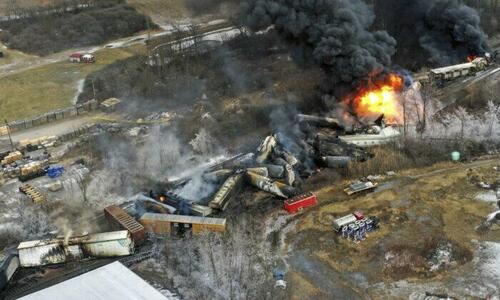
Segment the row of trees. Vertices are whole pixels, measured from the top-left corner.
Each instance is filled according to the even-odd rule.
[[[70,1],[63,4],[55,5],[50,8],[44,7],[39,10],[34,9],[16,13],[15,19],[3,22],[1,25],[4,30],[0,38],[5,43],[11,48],[40,55],[45,55],[67,49],[72,48],[100,44],[112,39],[130,35],[136,32],[146,29],[151,22],[149,18],[140,14],[131,6],[113,0],[98,3],[92,2],[78,2]]]
[[[44,3],[44,5],[33,5],[32,1],[14,0],[6,0],[4,4],[0,8],[2,12],[8,19],[31,18],[39,16],[65,13],[73,10],[90,8],[95,6],[100,2],[96,0],[52,0]],[[117,3],[124,1],[112,1]]]

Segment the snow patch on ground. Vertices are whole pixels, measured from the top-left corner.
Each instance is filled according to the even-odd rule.
[[[81,93],[82,93],[84,86],[85,79],[82,79],[78,81],[76,85],[77,87],[77,91],[73,99],[72,100],[72,104],[75,105],[77,104],[78,98]]]
[[[475,196],[475,199],[479,201],[490,202],[496,202],[497,200],[497,196],[495,191],[491,190],[488,191],[480,193]]]
[[[480,257],[483,258],[479,265],[479,270],[481,270],[481,274],[486,278],[490,279],[494,282],[498,283],[500,289],[500,243],[496,242],[484,242],[481,247],[480,253]]]

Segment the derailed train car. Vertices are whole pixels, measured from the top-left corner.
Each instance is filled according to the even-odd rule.
[[[105,208],[104,211],[105,216],[113,225],[116,229],[124,229],[129,231],[136,245],[141,245],[146,239],[145,235],[145,231],[144,227],[131,216],[122,208],[116,205],[112,205]]]
[[[16,272],[19,268],[20,264],[18,255],[15,253],[4,254],[0,254],[0,291],[2,291],[7,285]]]
[[[66,238],[62,237],[53,239],[29,241],[20,243],[17,249],[19,254],[19,259],[21,267],[34,267],[55,264],[65,263],[71,261],[80,260],[86,258],[99,258],[125,256],[133,254],[135,246],[128,230],[118,231]]]
[[[441,82],[454,79],[460,77],[472,75],[487,68],[489,61],[485,58],[479,57],[467,63],[438,68],[430,70],[429,75],[431,80],[437,82]]]
[[[457,78],[468,76],[474,76],[476,73],[484,70],[497,61],[498,52],[493,53],[485,53],[484,57],[477,57],[469,61],[470,62],[460,64],[447,66],[439,68],[432,69],[428,72],[417,74],[414,77],[415,80],[423,84],[435,84],[440,85]]]

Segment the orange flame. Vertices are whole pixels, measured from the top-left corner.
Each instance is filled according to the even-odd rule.
[[[377,117],[383,114],[387,122],[392,123],[398,123],[400,112],[398,99],[398,95],[401,91],[403,87],[403,78],[395,74],[390,74],[384,79],[369,83],[367,87],[360,88],[359,90],[352,100],[351,105],[358,117]]]

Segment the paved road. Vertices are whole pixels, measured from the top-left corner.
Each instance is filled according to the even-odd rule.
[[[36,127],[22,131],[13,133],[11,136],[14,143],[16,143],[25,140],[33,139],[46,136],[57,136],[69,133],[83,126],[88,124],[92,124],[97,122],[99,118],[99,114],[94,113],[80,116],[70,119],[63,120],[56,122],[50,123],[42,126]],[[0,139],[0,152],[6,150],[10,148],[10,144],[8,140],[8,136],[2,136]]]
[[[26,59],[15,61],[12,63],[4,65],[0,65],[0,78],[22,72],[34,68],[67,60],[70,54],[75,52],[88,53],[94,53],[105,48],[124,48],[139,44],[144,44],[148,37],[147,33],[141,34],[115,40],[102,45],[77,48],[68,50],[43,57],[34,57],[30,59]],[[175,34],[174,33],[178,30],[172,26],[161,26],[162,31],[153,33],[149,36],[152,38]],[[226,22],[225,20],[217,20],[206,23],[199,24],[200,30],[203,30],[203,27]],[[233,26],[217,30],[216,32],[220,35],[224,34],[226,32],[234,30]],[[181,30],[187,30],[191,24],[185,24],[176,27]]]

